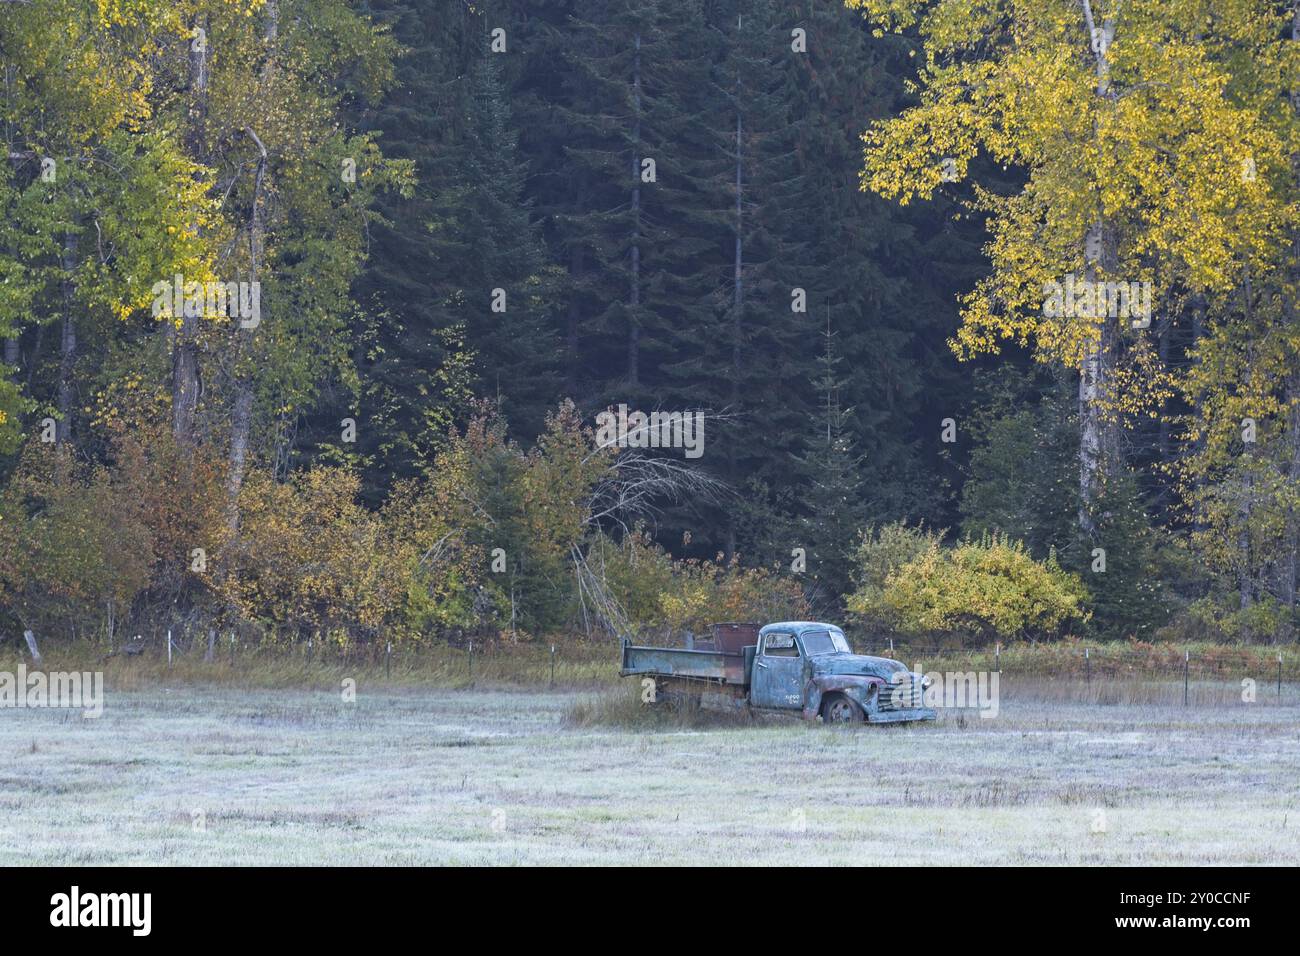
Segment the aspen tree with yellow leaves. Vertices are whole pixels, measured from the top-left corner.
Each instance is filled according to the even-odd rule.
[[[943,185],[945,164],[962,177],[978,154],[1025,171],[1025,184],[1016,195],[994,195],[976,186],[973,204],[989,212],[991,273],[963,300],[963,317],[951,345],[962,356],[995,351],[1006,341],[1032,345],[1041,361],[1061,363],[1079,371],[1081,526],[1090,527],[1087,507],[1106,468],[1121,464],[1116,426],[1126,414],[1157,411],[1170,388],[1169,372],[1153,362],[1150,337],[1139,317],[1127,322],[1112,313],[1051,314],[1049,288],[1071,276],[1090,283],[1150,282],[1155,312],[1168,316],[1185,292],[1223,293],[1273,256],[1296,212],[1286,192],[1273,186],[1277,172],[1287,168],[1295,130],[1278,129],[1260,85],[1271,77],[1275,91],[1294,55],[1277,35],[1276,15],[1266,3],[1170,3],[1151,0],[1015,0],[972,7],[969,3],[847,0],[884,29],[917,31],[925,58],[916,84],[919,104],[867,131],[863,186],[904,203],[931,195]],[[1258,67],[1243,76],[1235,54],[1248,45]],[[1242,177],[1248,159],[1258,174]]]

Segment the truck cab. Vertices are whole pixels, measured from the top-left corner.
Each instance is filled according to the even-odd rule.
[[[760,636],[754,659],[751,683],[751,700],[754,706],[778,709],[803,709],[803,693],[811,663],[811,656],[805,649],[799,635],[792,630],[766,629]]]

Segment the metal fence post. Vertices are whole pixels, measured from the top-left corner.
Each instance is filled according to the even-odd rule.
[[[1000,642],[995,642],[995,672],[1000,673]]]
[[[1089,648],[1085,648],[1085,667],[1086,683],[1090,686],[1091,678],[1090,649]]]
[[[172,633],[170,629],[167,632],[167,642],[168,664],[169,669],[172,665],[173,650],[172,643]]]
[[[1189,702],[1189,671],[1190,651],[1185,649],[1184,684],[1184,705],[1187,706]]]
[[[230,635],[230,660],[232,667],[235,660],[236,640],[236,636],[233,631]]]
[[[473,683],[473,677],[474,645],[472,639],[468,646],[468,663],[469,681],[472,686]]]
[[[385,674],[387,680],[391,675],[391,665],[392,645],[390,640],[386,645],[385,660]]]
[[[550,686],[554,688],[555,682],[555,663],[556,647],[553,643],[551,647],[550,674]]]
[[[1280,700],[1282,688],[1282,656],[1279,652],[1277,656],[1277,695],[1279,700]]]

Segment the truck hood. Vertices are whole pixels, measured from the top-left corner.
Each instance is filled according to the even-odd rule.
[[[882,678],[887,684],[893,674],[906,671],[906,666],[899,661],[887,658],[842,653],[820,655],[812,658],[814,675],[859,675]]]

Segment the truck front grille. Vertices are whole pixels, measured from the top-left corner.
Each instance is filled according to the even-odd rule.
[[[921,685],[921,679],[918,675],[908,679],[904,679],[894,683],[887,683],[880,688],[879,695],[879,710],[895,710],[919,708],[924,706],[924,689]]]

